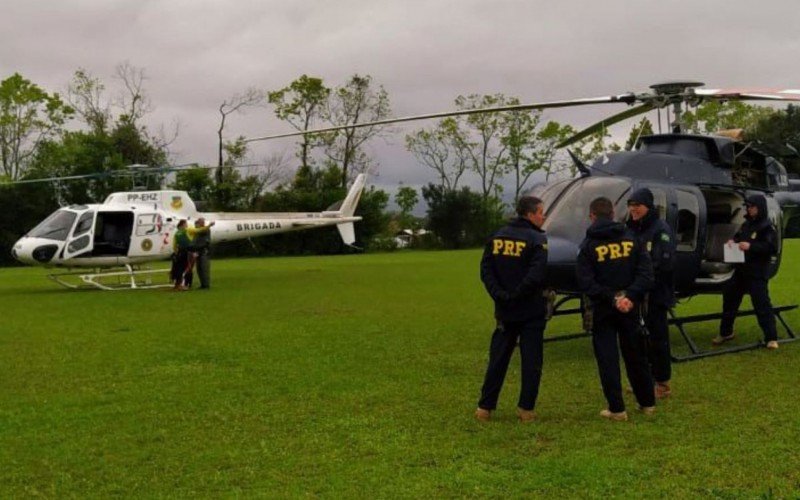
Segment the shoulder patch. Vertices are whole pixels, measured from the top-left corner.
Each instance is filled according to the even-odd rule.
[[[669,242],[670,241],[670,237],[667,233],[663,232],[662,232],[660,236],[661,241],[665,242]]]

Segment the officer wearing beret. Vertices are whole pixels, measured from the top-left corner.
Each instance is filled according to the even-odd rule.
[[[645,348],[645,339],[639,328],[639,310],[646,293],[653,287],[653,273],[651,261],[645,247],[640,244],[635,236],[624,224],[615,222],[613,204],[608,198],[600,197],[592,201],[589,208],[591,224],[581,245],[577,260],[577,278],[579,287],[588,298],[593,312],[592,331],[593,345],[603,391],[609,407],[601,411],[599,416],[618,421],[628,420],[620,379],[619,350],[621,350],[629,380],[641,411],[647,415],[655,412],[654,386],[647,360]]]
[[[757,194],[746,198],[745,203],[746,213],[745,222],[729,244],[736,244],[745,254],[745,263],[735,264],[734,274],[727,284],[723,294],[723,312],[718,335],[711,341],[716,346],[735,338],[733,329],[734,321],[744,294],[749,293],[760,326],[763,332],[767,349],[778,349],[776,324],[768,291],[769,268],[772,257],[778,253],[778,239],[776,231],[768,217],[767,201],[763,195]]]
[[[493,300],[497,325],[491,339],[489,360],[475,417],[479,420],[487,422],[496,406],[512,354],[518,340],[520,349],[521,365],[521,388],[518,402],[517,415],[522,422],[532,421],[540,382],[543,360],[543,333],[546,323],[546,300],[543,295],[547,249],[547,239],[541,227],[545,219],[543,202],[536,197],[524,196],[517,203],[516,211],[518,216],[489,239],[483,254],[480,267],[480,275],[487,291]]]
[[[655,283],[648,296],[645,318],[645,322],[649,333],[649,341],[647,347],[648,358],[655,384],[655,394],[658,399],[668,397],[671,393],[670,383],[671,375],[671,359],[668,324],[668,311],[674,304],[674,270],[676,243],[674,233],[668,224],[660,218],[655,206],[652,192],[645,187],[633,192],[627,202],[629,217],[626,223],[629,229],[634,232],[640,242],[649,252],[653,267]]]

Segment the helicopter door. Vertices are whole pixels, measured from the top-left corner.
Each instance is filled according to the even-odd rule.
[[[162,216],[157,213],[145,213],[137,215],[134,236],[130,249],[130,256],[141,256],[157,254],[160,248],[161,230],[163,226]]]
[[[700,190],[693,186],[683,186],[674,189],[674,200],[672,204],[673,213],[671,218],[676,236],[676,263],[675,282],[676,290],[690,290],[700,271],[701,258],[705,244],[705,205]]]
[[[67,259],[75,257],[89,257],[93,248],[94,222],[95,213],[92,209],[80,215],[77,223],[68,242],[64,252],[64,258]]]

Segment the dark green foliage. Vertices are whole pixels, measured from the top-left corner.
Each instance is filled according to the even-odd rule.
[[[484,200],[481,194],[473,192],[466,187],[454,191],[432,184],[422,188],[423,196],[428,205],[428,213],[429,229],[438,237],[445,248],[465,248],[483,245],[487,237],[503,224],[503,205],[501,201],[493,197]]]
[[[15,242],[22,236],[42,221],[53,211],[58,208],[54,191],[50,185],[40,184],[31,184],[29,185],[0,186],[0,266],[13,265],[17,262],[10,255],[10,250]]]
[[[172,186],[174,189],[186,191],[192,200],[196,202],[201,201],[206,202],[212,199],[214,184],[208,169],[202,168],[191,168],[177,173],[175,181]]]
[[[790,104],[785,110],[777,111],[762,118],[752,128],[747,130],[747,136],[762,143],[767,151],[781,161],[789,173],[800,174],[800,124],[800,106]]]

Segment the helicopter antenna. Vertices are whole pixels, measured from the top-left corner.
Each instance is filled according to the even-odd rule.
[[[638,129],[637,135],[633,143],[632,147],[635,147],[638,143],[642,133],[644,126],[642,122],[640,122],[639,131]]]
[[[587,165],[581,160],[577,156],[571,149],[566,149],[573,162],[581,174],[581,177],[586,177],[591,175],[591,171]]]

